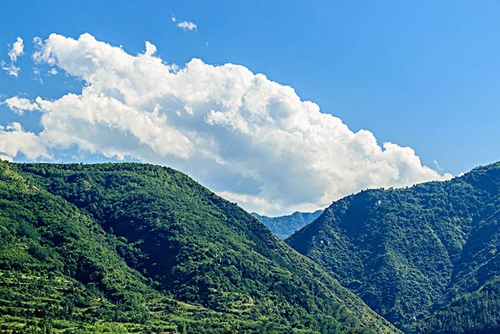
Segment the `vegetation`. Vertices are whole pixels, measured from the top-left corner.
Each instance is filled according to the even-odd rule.
[[[89,332],[110,333],[195,333],[278,333],[397,332],[395,328],[371,310],[357,297],[341,286],[308,258],[300,255],[274,236],[265,226],[234,204],[223,200],[180,172],[156,166],[139,164],[64,165],[42,164],[15,164],[0,161],[0,330],[9,333],[85,333]]]
[[[262,215],[255,213],[251,213],[251,215],[258,219],[265,225],[275,234],[281,239],[285,239],[301,228],[310,223],[320,216],[323,210],[318,210],[312,213],[302,212],[295,212],[290,215],[275,217],[270,217]]]
[[[403,189],[368,190],[335,202],[315,221],[287,239],[287,243],[319,264],[334,277],[361,297],[370,307],[407,332],[454,333],[487,333],[499,331],[500,317],[499,279],[500,271],[500,162],[492,165],[478,168],[463,176],[447,182],[430,182]]]

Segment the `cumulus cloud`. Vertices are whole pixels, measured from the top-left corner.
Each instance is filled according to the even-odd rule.
[[[157,50],[156,46],[151,43],[147,41],[145,43],[146,49],[145,54],[151,56],[155,54]]]
[[[8,64],[4,61],[1,62],[1,66],[3,70],[7,72],[8,75],[13,76],[17,78],[20,71],[20,68],[15,65],[16,62],[19,56],[21,56],[24,52],[24,43],[22,38],[18,36],[16,42],[14,42],[11,48],[8,53],[11,62]]]
[[[0,155],[3,160],[10,160],[10,161],[20,153],[24,154],[28,159],[51,158],[47,151],[45,142],[39,136],[34,133],[25,131],[19,122],[13,122],[4,127],[0,125]]]
[[[33,111],[39,109],[38,104],[36,103],[32,103],[29,99],[16,96],[8,98],[6,100],[1,103],[2,104],[7,106],[8,108],[21,115],[26,111]]]
[[[411,148],[389,143],[378,144],[374,135],[365,129],[354,133],[337,117],[321,112],[318,105],[309,101],[302,101],[293,88],[271,81],[262,74],[255,74],[243,66],[231,64],[214,66],[194,58],[182,68],[166,64],[154,54],[157,48],[146,42],[146,52],[136,55],[129,55],[122,49],[97,40],[89,34],[81,35],[77,40],[52,33],[40,46],[33,58],[38,62],[46,63],[84,81],[81,94],[69,93],[56,100],[38,99],[32,105],[42,110],[40,121],[43,129],[37,136],[38,147],[21,146],[18,151],[36,157],[48,156],[47,151],[76,146],[82,151],[120,159],[130,158],[171,166],[185,172],[213,190],[251,211],[267,214],[280,214],[326,207],[331,201],[366,188],[410,185],[419,182],[449,178],[422,164],[419,158]],[[1,139],[0,153],[13,157],[15,152],[6,150],[16,145],[6,145]],[[0,136],[13,133],[35,136],[22,130],[0,132]],[[25,110],[31,105],[24,102]]]

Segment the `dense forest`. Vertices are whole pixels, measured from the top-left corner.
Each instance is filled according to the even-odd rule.
[[[285,239],[291,235],[295,232],[313,221],[320,216],[323,210],[318,210],[312,213],[304,212],[295,212],[290,215],[281,216],[277,217],[271,217],[263,215],[254,212],[250,214],[263,223],[276,235],[281,239]]]
[[[91,165],[73,164],[15,164],[1,161],[0,166],[0,332],[11,333],[239,333],[391,333],[397,330],[307,257],[301,255],[280,240],[264,225],[234,204],[219,197],[178,171],[153,165],[128,163]],[[436,326],[446,322],[447,314],[435,318]]]
[[[406,332],[449,333],[500,333],[500,162],[484,167],[479,167],[464,175],[445,182],[430,182],[403,189],[369,190],[342,199],[333,203],[319,218],[290,237],[286,242],[301,253],[307,255],[360,297],[371,307]]]
[[[479,168],[447,182],[430,182],[403,189],[369,190],[336,201],[314,221],[283,242],[263,224],[235,204],[224,200],[178,171],[148,164],[15,164],[1,161],[0,166],[0,333],[193,333],[389,333],[398,331],[389,321],[407,333],[491,333],[500,332],[500,163]]]

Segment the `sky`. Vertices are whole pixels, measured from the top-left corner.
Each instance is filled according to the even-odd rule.
[[[323,208],[336,199],[369,188],[406,186],[430,180],[446,180],[472,168],[499,160],[500,26],[498,1],[176,1],[71,1],[8,1],[3,1],[0,16],[0,157],[11,161],[76,162],[132,161],[154,163],[179,169],[217,193],[249,210],[273,216]]]

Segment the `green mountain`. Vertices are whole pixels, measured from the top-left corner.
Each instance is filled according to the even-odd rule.
[[[299,254],[277,238],[261,223],[234,204],[220,198],[185,175],[172,169],[142,164],[61,165],[45,164],[14,164],[0,161],[0,331],[11,333],[128,333],[198,333],[312,333],[363,332],[367,333],[398,332],[389,323],[370,309],[358,298],[307,258]]]
[[[275,217],[271,217],[254,213],[250,214],[266,225],[274,234],[276,234],[280,239],[284,239],[291,235],[320,216],[323,210],[318,210],[312,213],[304,212],[295,212],[290,215]]]
[[[336,201],[315,221],[290,237],[286,242],[301,253],[306,255],[321,265],[324,269],[363,299],[369,306],[405,331],[436,333],[500,333],[500,162],[495,164],[478,168],[465,175],[446,182],[430,182],[403,189],[370,190]]]

